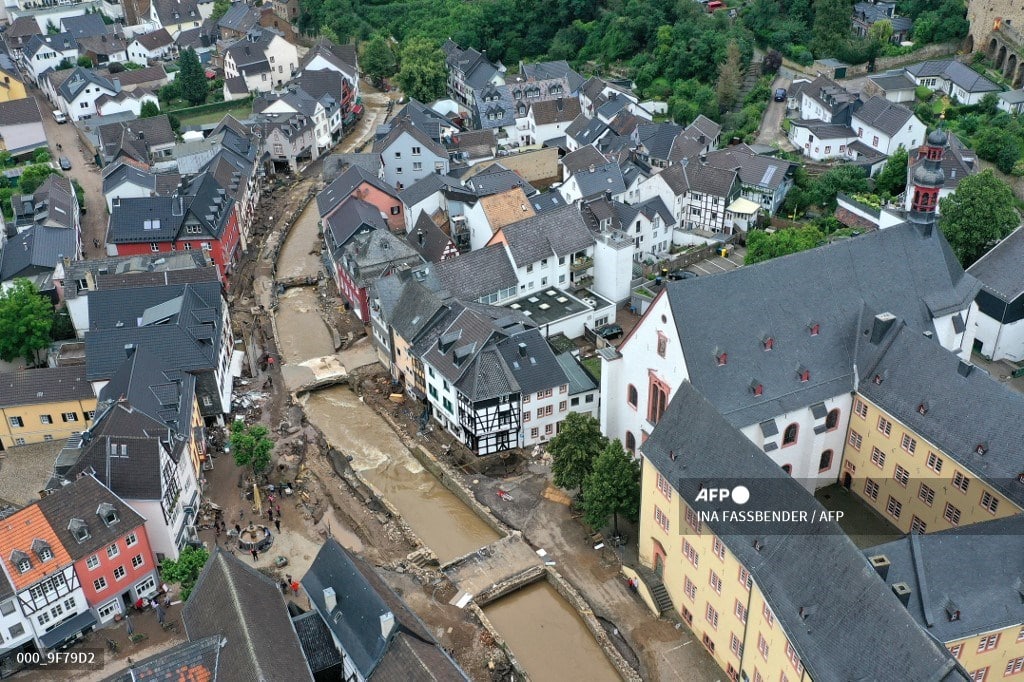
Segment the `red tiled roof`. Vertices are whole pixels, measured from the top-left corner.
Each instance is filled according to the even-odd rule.
[[[37,582],[62,567],[72,563],[71,558],[37,505],[32,505],[17,512],[8,518],[0,522],[0,560],[6,565],[8,574],[16,590],[21,590]],[[22,574],[11,560],[12,552],[19,551],[27,555],[32,563],[31,569]],[[47,543],[54,558],[43,563],[31,547],[36,539]]]

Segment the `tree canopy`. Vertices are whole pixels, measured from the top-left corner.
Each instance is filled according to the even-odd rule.
[[[53,306],[48,299],[40,295],[30,280],[21,278],[15,280],[11,288],[0,293],[0,358],[8,362],[20,357],[30,364],[38,363],[38,351],[49,346],[53,321]]]
[[[156,116],[160,114],[159,106],[155,102],[149,101],[145,101],[140,108],[140,118],[147,118]]]
[[[895,197],[902,193],[905,189],[908,165],[908,152],[901,145],[889,158],[883,168],[875,178],[875,190],[877,194]]]
[[[607,447],[607,439],[601,434],[599,422],[591,416],[578,413],[570,412],[561,423],[559,432],[548,445],[548,451],[553,459],[552,465],[553,479],[557,486],[567,489],[583,489],[588,475],[592,472],[595,458]]]
[[[607,522],[609,517],[613,517],[614,533],[618,535],[618,515],[622,514],[632,521],[638,520],[639,516],[641,495],[639,463],[624,451],[620,441],[616,439],[610,442],[593,461],[593,468],[585,481],[582,504],[585,522],[595,529],[601,529]]]
[[[384,79],[392,77],[397,72],[398,62],[390,41],[385,37],[378,34],[360,46],[360,65],[364,73],[370,77],[374,82],[379,84]]]
[[[55,174],[60,175],[59,171],[54,168],[48,163],[43,162],[27,166],[22,172],[18,182],[19,188],[23,194],[32,194],[46,179],[50,175]]]
[[[966,268],[976,261],[989,249],[1012,232],[1020,223],[1020,216],[1016,210],[1013,192],[1007,184],[995,176],[990,169],[965,178],[959,184],[955,193],[939,201],[940,214],[939,225],[961,263]]]
[[[178,62],[179,70],[175,82],[181,97],[194,106],[205,103],[209,93],[209,89],[203,68],[194,49],[188,48],[181,52]]]
[[[803,227],[779,230],[771,234],[761,230],[753,230],[747,234],[747,251],[744,263],[748,265],[813,248],[824,242],[825,236],[818,227],[811,225]]]
[[[269,466],[274,443],[268,436],[269,431],[266,427],[258,424],[247,426],[242,420],[235,420],[230,427],[230,440],[233,459],[238,466],[248,466],[255,476],[261,473]]]
[[[165,559],[160,565],[161,578],[167,582],[181,585],[181,597],[183,601],[187,600],[209,556],[209,552],[205,548],[199,547],[187,546],[180,552],[178,560]]]
[[[402,89],[409,97],[425,102],[429,102],[444,96],[446,87],[447,75],[444,54],[436,42],[422,38],[411,38],[403,44],[400,59],[400,67],[396,79]]]

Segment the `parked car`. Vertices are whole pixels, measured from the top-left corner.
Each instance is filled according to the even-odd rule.
[[[67,122],[67,117],[62,111],[58,110],[53,110],[52,115],[55,121],[59,124],[63,124]]]
[[[611,323],[599,327],[594,331],[597,335],[607,340],[610,339],[616,339],[623,336],[623,329],[619,324]]]
[[[782,88],[776,88],[774,95],[774,101],[778,102],[782,102],[786,101],[787,93],[786,89]]]
[[[71,170],[72,164],[69,157],[63,155],[59,157],[59,165],[62,170],[66,171]]]
[[[681,269],[679,269],[668,273],[667,278],[670,280],[675,281],[689,279],[699,277],[696,273],[691,272]]]

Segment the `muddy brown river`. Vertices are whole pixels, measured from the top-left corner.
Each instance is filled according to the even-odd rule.
[[[519,662],[534,682],[577,680],[592,682],[616,681],[621,679],[604,654],[576,612],[547,581],[542,580],[517,591],[485,607],[485,614],[509,645]]]
[[[347,388],[339,386],[310,394],[305,406],[308,420],[322,430],[326,439],[336,448],[352,458],[351,465],[399,510],[405,520],[427,546],[435,552],[442,563],[455,559],[498,539],[498,534],[447,489],[414,458],[387,424]]]
[[[279,347],[285,362],[295,364],[311,359],[334,354],[334,349],[332,337],[326,324],[319,315],[316,287],[299,287],[286,290],[279,298],[275,315],[279,338]]]
[[[319,218],[316,202],[311,200],[300,214],[278,256],[276,277],[280,280],[309,275],[315,277],[321,269],[321,258],[316,252],[320,244],[317,225]]]

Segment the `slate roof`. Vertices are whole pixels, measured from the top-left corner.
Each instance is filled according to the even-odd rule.
[[[52,368],[28,369],[0,374],[0,408],[78,400],[89,400],[94,396],[90,383],[86,380],[84,365]]]
[[[981,286],[963,271],[945,240],[936,230],[925,232],[908,223],[715,276],[668,283],[666,291],[692,383],[737,427],[742,427],[853,390],[853,341],[862,306],[893,312],[919,332],[933,330],[932,315],[946,315],[965,308]],[[795,368],[802,364],[811,371],[810,381],[800,383]],[[763,385],[763,396],[754,396],[749,386],[754,379]],[[765,335],[774,338],[773,350],[764,352],[762,342]],[[715,354],[726,351],[728,363],[719,367]],[[820,334],[811,337],[807,325],[819,324]]]
[[[93,476],[85,475],[42,498],[37,504],[72,559],[76,561],[108,546],[132,530],[144,525],[145,519]],[[69,530],[73,520],[84,524],[88,537],[81,541]],[[116,514],[117,521],[108,526],[99,512],[101,505],[105,505]]]
[[[988,483],[1020,507],[1024,507],[1024,486],[1016,479],[1022,470],[1019,445],[1024,441],[1024,395],[993,379],[986,372],[964,363],[954,354],[897,319],[877,344],[873,333],[861,340],[858,346],[857,362],[862,378],[857,391]],[[860,321],[860,330],[872,330],[872,321],[866,313]],[[923,403],[926,407],[924,415],[918,409]],[[984,455],[977,452],[979,446],[984,447]]]
[[[476,110],[475,115],[480,127],[484,129],[492,129],[511,126],[515,123],[516,106],[509,86],[505,85],[496,86],[488,84],[478,92],[475,101]]]
[[[119,89],[109,80],[91,69],[86,69],[82,67],[76,67],[57,89],[58,94],[70,105],[87,87],[96,86],[111,93],[116,93]]]
[[[162,26],[169,26],[184,23],[190,20],[199,21],[201,16],[198,7],[197,0],[151,0]]]
[[[517,267],[523,267],[549,257],[569,256],[594,244],[594,239],[580,213],[579,209],[574,206],[564,206],[512,224],[502,228],[505,243],[513,260]]]
[[[857,96],[849,92],[839,84],[825,76],[819,76],[801,88],[802,93],[814,100],[832,115],[834,121],[837,117],[842,118],[849,109],[857,100]]]
[[[529,329],[510,337],[499,340],[495,346],[522,392],[528,394],[568,384],[569,378],[542,334],[538,329]]]
[[[707,164],[713,166],[736,171],[741,183],[746,185],[766,188],[773,191],[783,184],[793,164],[781,159],[755,154],[745,145],[736,145],[713,151],[707,154]]]
[[[60,28],[78,38],[89,36],[98,36],[111,33],[113,29],[107,26],[99,14],[85,14],[80,16],[65,17],[60,20]]]
[[[199,226],[203,232],[188,237],[194,239],[220,239],[232,213],[235,200],[228,196],[223,196],[216,190],[224,190],[208,170],[189,179],[187,184],[170,196],[134,197],[121,198],[115,201],[108,223],[107,242],[117,244],[176,241],[183,236],[186,223]]]
[[[876,95],[867,100],[853,115],[855,119],[875,128],[890,136],[899,132],[914,115],[910,110],[900,104],[892,102],[881,96]]]
[[[969,93],[994,92],[999,92],[1001,87],[956,59],[944,59],[942,60],[930,60],[905,67],[906,72],[917,78],[928,77],[941,77],[952,82],[957,86]]]
[[[851,680],[929,680],[959,682],[969,679],[948,651],[917,626],[842,530],[832,521],[803,525],[794,533],[792,524],[774,524],[769,535],[751,533],[751,526],[719,517],[706,523],[751,574],[810,677],[819,681],[844,682]],[[810,494],[722,416],[694,386],[684,381],[674,394],[666,412],[640,450],[650,462],[690,504],[706,482],[742,480],[761,510],[802,510],[820,514],[824,509]]]
[[[451,138],[449,149],[466,154],[466,159],[480,159],[493,157],[497,146],[496,137],[494,131],[490,129],[461,132]]]
[[[1012,302],[1024,294],[1024,274],[1021,267],[1024,262],[1024,228],[1017,228],[968,268],[967,272],[978,279],[987,291],[1006,303]]]
[[[71,283],[90,278],[95,289],[158,284],[183,284],[189,282],[218,281],[217,269],[202,249],[169,253],[101,258],[75,261],[65,266],[65,298],[74,299],[80,293],[77,287]]]
[[[589,371],[569,352],[556,355],[556,359],[569,381],[569,395],[573,396],[593,391],[600,390],[600,382],[592,376]]]
[[[549,190],[542,193],[536,194],[530,197],[530,201],[533,206],[535,211],[539,214],[545,212],[551,211],[566,205],[564,198],[556,190]]]
[[[684,131],[683,127],[670,122],[641,124],[636,129],[635,139],[646,148],[652,158],[664,160],[668,159],[675,138]]]
[[[618,163],[611,162],[576,172],[572,176],[576,181],[581,194],[584,199],[600,195],[604,195],[610,192],[615,195],[625,192],[626,188],[621,169]]]
[[[437,644],[426,627],[374,570],[362,559],[348,552],[332,538],[328,538],[300,582],[313,605],[348,655],[361,677],[372,682],[390,682],[394,680],[421,682],[440,680],[469,680]],[[338,605],[334,611],[327,610],[323,591],[327,588],[334,588]],[[388,635],[384,637],[381,618],[393,615],[393,624]],[[400,634],[410,639],[405,644],[399,644]]]
[[[459,296],[471,300],[505,289],[517,286],[518,280],[514,269],[503,246],[497,244],[463,254],[456,258],[434,264],[433,270],[441,284],[447,291],[458,292]]]
[[[414,125],[411,119],[395,119],[385,136],[375,141],[373,147],[374,153],[379,153],[386,150],[399,138],[404,134],[407,134],[437,156],[443,158],[448,158],[447,150],[428,133]]]
[[[479,197],[483,197],[503,192],[516,187],[522,188],[528,196],[536,193],[536,189],[529,184],[524,178],[514,171],[508,169],[498,163],[495,163],[466,180],[464,185],[460,188],[463,192],[472,193]]]
[[[538,125],[544,125],[569,122],[574,120],[581,112],[579,100],[575,98],[560,98],[551,100],[534,102],[530,105],[533,112],[534,121]]]
[[[1024,624],[1024,600],[1020,598],[1021,580],[1024,575],[1024,515],[1018,515],[924,535],[916,534],[863,550],[865,558],[883,555],[891,562],[884,582],[891,587],[896,583],[906,583],[910,588],[909,602],[906,609],[919,625],[940,642],[946,643]],[[951,621],[945,608],[948,603],[955,604],[960,617]],[[986,557],[983,561],[969,560],[969,571],[964,566],[966,557],[975,558]]]
[[[180,674],[184,679],[203,680],[217,682],[221,679],[219,662],[221,649],[221,637],[212,636],[184,642],[140,661],[135,661],[131,667],[104,679],[103,682],[159,682],[177,678]]]
[[[324,161],[323,177],[325,181],[332,182],[351,166],[358,166],[372,175],[378,178],[381,165],[379,155],[370,153],[349,153],[347,154],[330,154]]]
[[[385,229],[375,229],[355,234],[342,249],[346,266],[353,273],[353,279],[358,286],[366,286],[374,280],[389,273],[391,269],[419,265],[422,261],[417,250],[412,247],[406,240]]]
[[[412,277],[402,283],[399,295],[387,312],[388,321],[396,333],[410,344],[414,343],[421,332],[445,310],[444,295],[440,292],[435,292]],[[391,277],[381,281],[391,280],[396,283],[401,281],[401,277]],[[382,309],[386,307],[382,302]]]
[[[449,38],[441,47],[446,56],[446,64],[449,70],[455,68],[463,73],[465,82],[470,88],[477,89],[484,87],[488,82],[498,71],[498,67],[486,58],[485,54],[471,47],[464,49],[460,47]]]
[[[258,16],[254,7],[243,2],[239,2],[231,5],[217,23],[218,28],[232,30],[241,33],[245,33],[258,24]]]
[[[559,162],[572,174],[585,171],[592,166],[602,166],[608,163],[608,159],[593,146],[593,145],[581,145],[578,149],[565,155]]]
[[[350,197],[342,202],[336,211],[327,218],[325,228],[325,236],[332,251],[338,253],[356,233],[367,230],[382,230],[387,231],[387,223],[380,213],[379,209],[356,197]]]
[[[90,381],[109,379],[123,362],[125,344],[133,344],[161,354],[161,366],[187,372],[211,371],[217,367],[222,322],[222,299],[219,282],[202,282],[195,284],[169,285],[98,291],[89,294],[90,325],[92,329],[85,334],[87,374]],[[138,324],[139,318],[146,318],[146,311],[180,299],[166,324]]]
[[[580,115],[566,128],[565,132],[567,137],[573,139],[580,146],[592,144],[609,131],[608,126],[598,118],[588,119],[584,115]]]
[[[122,89],[132,87],[136,87],[142,85],[149,85],[154,86],[166,83],[167,79],[167,74],[162,64],[154,64],[154,65],[132,70],[127,70],[116,73],[105,72],[104,75],[112,80],[116,79],[120,81]],[[141,120],[150,120],[148,119],[138,119]]]
[[[584,82],[584,78],[578,73],[564,60],[557,60],[528,64],[524,63],[520,65],[522,73],[531,78],[540,80],[544,79],[565,78],[568,83],[570,92],[578,92]]]
[[[318,37],[313,45],[300,60],[300,70],[305,70],[314,58],[320,56],[339,69],[343,71],[351,78],[357,76],[357,56],[355,46],[351,43],[339,45],[324,37]]]
[[[852,138],[856,138],[856,132],[848,125],[841,124],[825,123],[818,120],[812,119],[805,120],[801,119],[793,119],[790,125],[805,128],[820,140],[830,140]]]
[[[173,144],[176,139],[167,114],[162,114],[157,116],[101,125],[98,129],[98,134],[102,156],[109,162],[114,160],[120,153],[148,165],[151,148]]]
[[[168,47],[173,44],[173,40],[167,30],[162,27],[149,33],[141,34],[135,36],[134,40],[138,42],[146,49],[150,51],[157,50],[164,47]]]
[[[127,44],[122,36],[111,34],[102,34],[104,35],[82,37],[78,38],[78,42],[81,52],[105,56],[109,56],[126,50]]]
[[[634,206],[641,213],[650,219],[655,215],[659,215],[664,225],[672,225],[674,221],[674,217],[669,209],[664,203],[660,196],[656,196]],[[616,202],[617,207],[623,205]]]
[[[319,213],[322,217],[339,206],[344,201],[349,198],[358,187],[365,183],[386,194],[398,199],[399,195],[398,191],[361,166],[352,165],[339,176],[317,195],[316,200]]]
[[[275,582],[241,560],[216,547],[204,567],[182,612],[182,620],[190,640],[219,635],[228,641],[221,650],[218,682],[246,682],[279,680],[312,681],[312,677],[279,587]]]
[[[62,257],[76,258],[79,248],[76,232],[70,228],[33,225],[31,227],[9,239],[0,252],[0,281],[8,281],[17,277],[26,277],[51,272]]]
[[[27,40],[23,48],[23,52],[26,59],[31,59],[41,50],[46,49],[61,52],[78,51],[77,39],[71,34],[66,32],[55,34],[40,34],[34,35]]]
[[[720,197],[727,197],[731,192],[738,178],[736,170],[719,168],[707,164],[695,163],[681,163],[670,166],[659,174],[677,196],[689,191],[702,193]]]
[[[330,630],[321,616],[315,611],[310,611],[292,618],[292,622],[301,645],[307,662],[314,675],[322,671],[341,665],[344,659],[335,644]]]
[[[916,87],[915,82],[908,77],[903,70],[886,72],[882,74],[877,74],[868,76],[869,80],[874,83],[885,92],[894,92],[900,90],[911,90]]]
[[[940,164],[944,174],[943,188],[954,190],[964,178],[981,171],[977,161],[977,154],[969,148],[953,133],[947,133],[947,145]],[[915,168],[924,160],[918,157],[920,148],[909,151],[908,179],[912,179]]]

